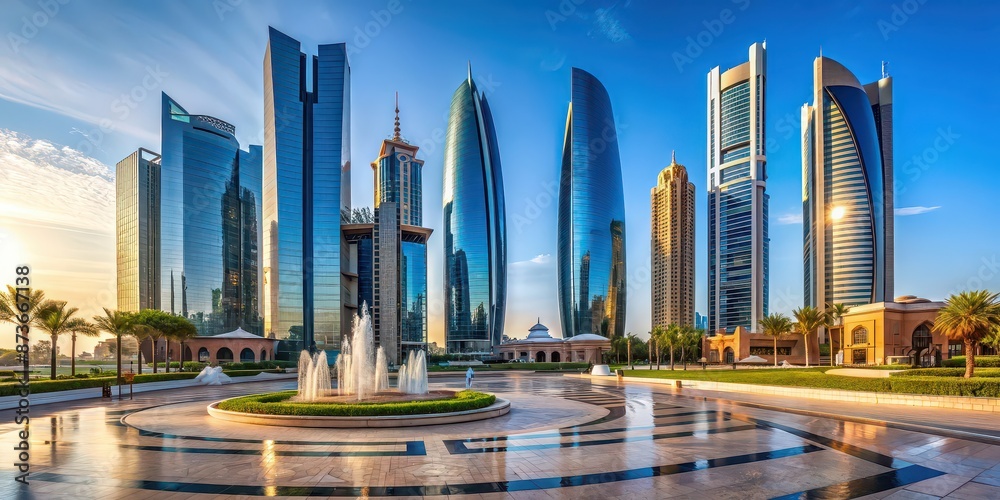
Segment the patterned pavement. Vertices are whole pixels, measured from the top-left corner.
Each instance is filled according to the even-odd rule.
[[[723,392],[709,398],[674,393],[665,386],[594,384],[589,380],[546,374],[507,374],[477,378],[477,386],[512,401],[511,414],[486,421],[412,428],[343,430],[271,427],[220,421],[207,416],[206,405],[225,397],[293,388],[294,380],[179,389],[137,395],[134,400],[108,402],[97,400],[32,407],[30,486],[25,489],[13,480],[15,472],[9,459],[1,466],[10,479],[0,482],[0,498],[198,498],[321,497],[602,498],[859,498],[1000,498],[1000,445],[878,425],[729,404]],[[1,412],[0,448],[10,450],[17,443],[13,412]],[[432,378],[431,388],[460,388],[463,380]]]

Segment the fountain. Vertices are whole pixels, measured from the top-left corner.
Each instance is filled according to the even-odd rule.
[[[344,339],[341,351],[335,363],[338,385],[336,392],[332,389],[330,366],[324,350],[311,355],[307,350],[300,353],[297,391],[250,395],[217,402],[208,407],[209,414],[220,419],[248,423],[302,427],[396,427],[473,421],[505,415],[510,409],[509,401],[498,399],[493,395],[479,392],[444,390],[429,390],[426,353],[418,350],[410,351],[404,364],[400,366],[396,391],[390,388],[389,359],[382,347],[375,348],[371,321],[365,304],[349,338]],[[247,410],[246,403],[251,403],[252,409]],[[453,408],[442,412],[442,406]]]
[[[308,351],[302,350],[299,359],[299,368],[297,401],[315,401],[332,393],[332,388],[328,362],[325,351],[320,351],[311,357]]]

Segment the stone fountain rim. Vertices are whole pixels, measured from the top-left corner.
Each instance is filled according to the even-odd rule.
[[[509,413],[511,405],[509,400],[497,397],[493,404],[483,408],[446,413],[408,415],[366,416],[334,416],[276,415],[245,413],[219,409],[218,405],[226,400],[217,401],[208,405],[207,410],[212,417],[222,420],[249,424],[294,427],[333,428],[389,428],[423,426],[469,422],[499,417]]]

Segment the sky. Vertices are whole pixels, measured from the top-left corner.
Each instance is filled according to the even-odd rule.
[[[597,76],[609,91],[617,125],[625,190],[628,280],[626,330],[644,336],[649,329],[649,191],[674,150],[696,187],[697,311],[706,311],[706,73],[715,66],[727,69],[746,61],[751,43],[767,40],[767,118],[771,248],[770,301],[772,311],[788,313],[802,303],[802,260],[800,107],[812,98],[812,61],[821,53],[842,63],[864,83],[879,79],[883,60],[894,81],[894,149],[896,185],[896,292],[940,300],[961,289],[1000,289],[1000,237],[991,207],[1000,189],[988,150],[994,139],[983,118],[997,115],[995,45],[1000,36],[1000,5],[973,1],[936,2],[927,0],[795,2],[758,0],[657,1],[523,0],[496,2],[381,0],[366,2],[271,2],[247,0],[118,2],[54,2],[58,9],[29,0],[3,2],[0,26],[0,283],[13,281],[15,265],[31,264],[35,285],[91,315],[115,305],[114,164],[141,146],[159,151],[159,94],[166,91],[192,113],[216,116],[235,125],[241,145],[263,143],[263,58],[269,24],[299,40],[310,55],[319,43],[348,43],[352,76],[353,205],[372,205],[370,162],[393,129],[393,93],[399,92],[402,135],[417,146],[424,161],[424,221],[435,231],[429,246],[429,338],[443,343],[441,176],[443,141],[451,95],[472,68],[473,77],[492,105],[503,167],[509,235],[507,333],[522,338],[537,317],[559,336],[555,262],[557,181],[570,87],[570,67],[580,67]],[[13,346],[12,335],[0,337],[0,346]],[[91,351],[95,341],[87,339],[77,349]]]

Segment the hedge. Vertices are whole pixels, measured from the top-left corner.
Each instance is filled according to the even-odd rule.
[[[963,377],[965,373],[965,367],[961,368],[929,368],[913,369],[891,374],[890,377]],[[977,368],[974,373],[975,377],[993,378],[1000,377],[1000,369],[992,368],[987,368],[983,369]]]
[[[61,380],[36,380],[29,383],[31,394],[100,387],[106,382],[114,385],[116,377],[100,377],[98,378],[85,378],[77,379],[73,378]],[[197,373],[187,372],[175,373],[162,373],[154,374],[148,373],[134,376],[134,384],[190,379],[195,378]],[[16,382],[0,383],[0,396],[20,395],[20,384]],[[227,371],[223,370],[225,374],[232,377],[253,376],[263,372],[276,373],[270,370],[245,370]]]
[[[975,356],[975,364],[976,368],[1000,368],[1000,356]],[[943,360],[942,365],[945,367],[959,367],[964,368],[966,364],[966,360],[965,356],[957,356],[947,360]]]
[[[755,369],[733,370],[625,370],[625,376],[690,380],[700,380],[747,384],[830,389],[908,394],[957,396],[1000,397],[1000,380],[993,370],[983,370],[985,376],[969,379],[948,375],[945,369],[910,370],[893,374],[888,378],[862,378],[825,374],[829,367],[808,369]]]
[[[484,408],[494,403],[496,399],[495,395],[468,390],[464,390],[448,398],[406,402],[380,403],[311,403],[287,402],[297,391],[288,391],[239,397],[223,401],[218,405],[223,410],[257,414],[310,416],[358,416],[415,415],[463,411]]]

